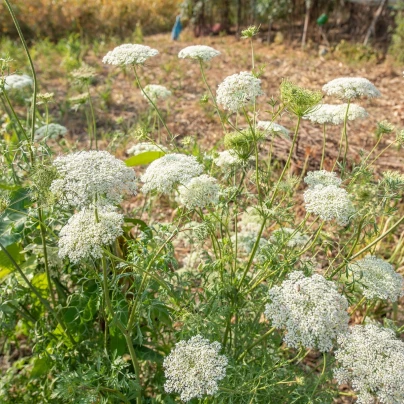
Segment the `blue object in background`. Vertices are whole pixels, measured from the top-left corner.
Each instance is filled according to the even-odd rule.
[[[175,23],[173,27],[171,36],[173,40],[178,40],[180,34],[182,30],[182,25],[180,20],[180,16],[178,15],[176,18],[176,19]]]

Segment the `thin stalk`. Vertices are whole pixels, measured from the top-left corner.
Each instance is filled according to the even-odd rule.
[[[363,304],[365,302],[366,298],[364,295],[361,300],[352,308],[349,314],[351,315],[357,310],[359,306]]]
[[[349,148],[347,132],[347,126],[348,116],[350,104],[350,100],[348,100],[346,112],[344,118],[343,134],[345,139],[345,144],[343,162],[343,167],[345,167],[346,163],[348,148]]]
[[[256,346],[262,341],[266,339],[269,335],[271,335],[276,328],[274,327],[273,327],[260,337],[253,343],[246,348],[240,355],[237,359],[237,361],[239,361],[244,358],[249,351]]]
[[[322,153],[320,165],[320,170],[324,169],[323,168],[325,156],[326,140],[326,125],[324,122],[323,129],[323,142]]]
[[[93,137],[95,141],[95,147],[97,151],[98,149],[98,141],[96,131],[96,121],[93,104],[92,99],[90,92],[90,87],[88,83],[87,84],[87,88],[89,103],[91,115],[92,125],[92,131]]]

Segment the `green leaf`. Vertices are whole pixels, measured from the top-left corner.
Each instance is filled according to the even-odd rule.
[[[162,363],[164,359],[163,355],[152,349],[145,346],[143,346],[135,345],[134,347],[136,352],[139,359],[147,361],[150,361],[158,363]]]
[[[0,250],[0,282],[4,280],[6,276],[10,273],[15,269],[13,263],[3,250]],[[21,262],[22,255],[20,254],[21,248],[17,243],[13,243],[15,244],[8,245],[6,248],[7,251],[11,256],[17,263],[17,264]]]
[[[31,377],[33,378],[37,378],[46,374],[47,374],[51,366],[51,362],[49,358],[45,357],[40,357],[42,358],[37,358],[35,359],[33,368],[31,372]]]
[[[110,336],[109,341],[109,345],[111,352],[116,352],[118,356],[121,356],[127,353],[127,349],[126,340],[121,331],[116,327],[111,326],[110,328],[109,326],[109,334]]]
[[[125,164],[129,167],[149,164],[155,160],[156,160],[166,154],[162,151],[148,151],[131,157],[126,160],[125,159]]]

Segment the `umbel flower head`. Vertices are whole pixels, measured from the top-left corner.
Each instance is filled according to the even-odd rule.
[[[281,99],[284,104],[289,111],[293,113],[297,116],[302,117],[310,113],[320,102],[322,98],[322,94],[317,91],[312,91],[299,86],[289,80],[283,79],[280,87]]]
[[[293,229],[284,227],[276,230],[271,235],[270,240],[272,243],[281,244],[285,244],[288,248],[302,247],[306,245],[309,240],[309,236],[305,235],[300,232]]]
[[[349,318],[347,311],[348,307],[348,300],[338,292],[336,285],[332,282],[327,280],[321,275],[315,274],[310,277],[305,277],[302,271],[294,271],[289,276],[280,286],[275,286],[269,290],[270,303],[266,305],[265,315],[270,319],[274,327],[286,330],[284,340],[287,345],[296,348],[301,346],[326,352],[331,350],[334,342],[339,334],[347,331]]]
[[[317,214],[322,220],[329,221],[335,219],[338,224],[342,226],[346,225],[355,212],[353,205],[346,190],[334,185],[323,185],[319,184],[309,188],[304,193],[304,201],[307,212]]]
[[[35,131],[35,140],[38,141],[48,139],[56,139],[61,136],[64,136],[67,132],[67,128],[61,125],[53,123],[50,123],[50,124],[42,126]]]
[[[349,333],[341,334],[338,338],[339,349],[334,353],[340,367],[334,370],[334,375],[339,384],[351,383],[358,396],[357,404],[372,404],[376,401],[385,404],[400,404],[404,402],[404,342],[396,338],[394,331],[374,324],[356,325],[350,328]]]
[[[209,46],[203,45],[195,45],[193,46],[189,46],[183,49],[179,52],[178,57],[183,59],[187,58],[202,61],[209,61],[220,54],[220,52]]]
[[[194,177],[201,175],[203,171],[203,166],[197,161],[196,157],[176,153],[168,154],[152,162],[146,170],[141,179],[144,184],[141,190],[146,193],[154,190],[158,192],[168,194],[179,184],[186,184]]]
[[[51,191],[60,198],[62,203],[80,208],[92,205],[102,206],[109,205],[114,205],[121,202],[124,194],[134,195],[136,191],[136,178],[133,170],[125,165],[123,161],[119,160],[109,153],[105,151],[82,151],[57,158],[52,164],[57,168],[60,178],[52,182],[51,187]]]
[[[348,266],[348,270],[362,290],[363,295],[369,299],[389,299],[393,302],[397,301],[400,297],[404,295],[404,279],[402,275],[395,272],[393,266],[388,262],[374,256],[370,255],[362,259],[354,262]]]
[[[169,355],[164,359],[163,366],[165,371],[166,381],[164,387],[166,392],[170,393],[174,392],[180,394],[181,400],[187,402],[194,398],[201,398],[205,395],[214,395],[218,390],[218,382],[224,378],[226,374],[226,369],[228,362],[226,356],[219,354],[221,348],[221,344],[217,342],[211,343],[200,335],[196,335],[187,341],[183,340],[177,343]]]
[[[371,98],[378,97],[381,95],[379,90],[368,80],[364,78],[358,77],[345,77],[335,79],[329,82],[323,86],[323,90],[327,95],[331,96],[335,96],[341,99],[346,100],[351,100],[356,98],[365,97]]]
[[[322,104],[322,105],[303,117],[305,119],[309,119],[311,122],[319,124],[326,124],[339,125],[343,123],[345,118],[346,112],[349,105],[345,103],[340,105]],[[368,117],[367,111],[362,107],[356,104],[350,104],[349,106],[347,118],[350,122],[357,119],[363,119]]]
[[[330,185],[341,186],[342,180],[338,178],[336,172],[331,172],[324,170],[320,170],[316,171],[309,171],[303,181],[312,188],[317,185],[321,185],[326,186]]]
[[[220,168],[226,173],[230,173],[233,169],[242,164],[242,162],[233,151],[225,150],[227,151],[220,152],[218,153],[218,157],[217,157],[213,160],[214,164]]]
[[[123,216],[109,209],[101,208],[96,212],[92,209],[84,209],[72,216],[64,227],[60,230],[59,249],[59,257],[62,258],[68,257],[73,263],[77,263],[82,259],[94,258],[93,259],[101,258],[103,253],[102,248],[113,243],[122,234]]]
[[[33,85],[33,81],[31,77],[27,75],[23,74],[23,75],[14,74],[6,77],[5,76],[4,85],[5,90],[16,90],[31,86]]]
[[[187,207],[188,209],[203,208],[211,204],[216,205],[219,200],[219,191],[220,189],[216,179],[210,176],[205,174],[191,179],[186,185],[182,185],[178,188],[179,194],[179,199],[180,203]]]
[[[289,138],[289,135],[290,131],[281,125],[270,121],[258,121],[257,124],[257,128],[264,132],[265,133],[272,135],[279,135],[284,137]]]
[[[156,49],[153,49],[148,46],[137,44],[124,44],[117,47],[110,51],[105,55],[103,59],[103,63],[117,66],[134,65],[141,65],[145,63],[148,58],[155,56],[159,53]]]
[[[157,145],[150,142],[142,142],[137,144],[136,144],[129,148],[126,152],[129,155],[135,155],[135,156],[146,152],[153,151],[164,153],[168,151],[166,147],[161,145]]]
[[[232,112],[236,112],[244,107],[247,107],[253,104],[258,96],[263,95],[261,88],[261,80],[257,78],[250,72],[242,72],[226,77],[222,83],[218,86],[217,93],[217,102],[226,110]]]
[[[164,100],[170,97],[172,92],[165,87],[161,85],[150,84],[146,86],[145,86],[143,90],[142,95],[147,99],[146,95],[154,102],[158,101],[159,100]],[[151,102],[148,99],[149,103]]]

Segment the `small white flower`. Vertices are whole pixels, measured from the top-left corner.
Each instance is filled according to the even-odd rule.
[[[306,207],[307,212],[317,214],[322,220],[329,221],[335,219],[338,224],[342,226],[346,225],[355,212],[353,205],[346,190],[333,185],[324,186],[320,184],[309,188],[304,193],[305,209]]]
[[[252,206],[248,207],[247,207],[246,211],[241,214],[240,219],[239,226],[242,232],[254,232],[258,234],[263,222],[263,218],[260,214],[256,207]]]
[[[183,49],[179,52],[178,57],[183,59],[187,58],[196,60],[209,61],[213,58],[221,54],[220,53],[220,52],[211,47],[204,45],[196,45],[194,46],[189,46]]]
[[[320,170],[316,171],[309,171],[304,179],[304,181],[311,189],[317,185],[321,185],[325,186],[332,185],[337,186],[341,186],[342,180],[336,176],[338,175],[334,172],[329,172],[325,170]]]
[[[334,79],[323,86],[323,90],[326,94],[331,96],[335,96],[341,99],[349,100],[361,97],[366,97],[371,98],[378,97],[381,95],[379,90],[368,80],[364,78],[358,77],[346,77]]]
[[[270,121],[258,121],[257,124],[257,128],[261,130],[265,133],[267,133],[271,135],[280,135],[289,138],[290,131],[281,125],[278,124]]]
[[[60,230],[59,249],[59,257],[62,258],[68,257],[73,263],[77,263],[82,259],[87,259],[91,258],[96,259],[101,258],[103,253],[102,248],[113,243],[119,236],[123,234],[122,226],[124,222],[123,215],[117,213],[112,210],[103,208],[98,210],[97,217],[93,209],[85,209],[73,215],[65,226]]]
[[[249,72],[239,72],[241,73],[229,76],[218,86],[217,93],[217,100],[218,104],[222,105],[224,109],[232,112],[236,112],[242,108],[253,104],[258,96],[263,95],[261,88],[261,80],[253,76],[253,74]]]
[[[203,166],[197,161],[196,157],[176,153],[168,154],[152,162],[146,170],[141,179],[144,184],[141,190],[145,193],[155,190],[155,191],[167,194],[171,192],[178,184],[186,184],[194,177],[201,175],[203,171]]]
[[[266,305],[265,315],[271,320],[273,326],[279,329],[285,329],[286,333],[284,340],[287,345],[296,348],[301,346],[326,352],[331,350],[336,339],[339,334],[347,331],[349,318],[347,311],[348,307],[348,300],[338,292],[336,285],[332,282],[327,280],[321,275],[315,274],[310,277],[305,277],[302,271],[293,271],[281,285],[272,287],[269,291],[270,303]]]
[[[110,51],[105,55],[103,59],[103,63],[117,66],[132,65],[141,65],[145,63],[145,61],[151,57],[156,56],[159,52],[155,49],[153,49],[148,46],[137,44],[124,44],[117,47]]]
[[[24,74],[22,75],[15,74],[5,77],[4,83],[4,87],[6,90],[10,90],[21,89],[27,87],[29,87],[33,85],[33,79],[29,76]]]
[[[178,188],[179,194],[179,199],[180,203],[187,207],[188,209],[203,208],[211,204],[216,205],[219,200],[219,191],[220,189],[216,179],[205,174],[201,175],[201,176],[193,178],[188,182],[184,185],[182,185]]]
[[[169,151],[168,150],[165,146],[160,145],[156,145],[150,142],[143,142],[136,144],[129,148],[126,152],[129,155],[133,155],[135,156],[146,152],[153,151],[165,153]]]
[[[242,161],[235,155],[230,152],[231,151],[225,150],[227,151],[220,152],[218,153],[218,157],[214,158],[213,162],[217,166],[221,168],[223,172],[227,173],[231,171],[238,166],[242,164]]]
[[[143,97],[147,99],[146,95],[143,93],[146,93],[149,98],[155,103],[159,100],[164,100],[168,98],[172,95],[171,91],[169,90],[165,87],[161,85],[150,84],[146,86],[145,86],[142,93]]]
[[[105,205],[114,205],[121,202],[124,194],[134,195],[136,191],[136,179],[134,170],[126,166],[124,162],[116,158],[106,151],[82,151],[59,157],[52,164],[57,168],[60,178],[53,181],[50,188],[53,193],[61,198],[61,202],[68,205],[78,207],[86,207],[92,205],[102,206]]]
[[[334,353],[340,367],[333,372],[339,384],[351,383],[354,390],[358,392],[358,398],[357,403],[364,404],[372,404],[376,401],[385,404],[400,404],[404,402],[404,342],[398,339],[393,331],[374,324],[356,325],[350,328],[348,333],[341,334],[338,338],[339,349]]]
[[[402,275],[395,272],[393,266],[388,262],[374,256],[368,256],[349,265],[348,268],[357,283],[360,285],[364,295],[369,299],[373,299],[377,298],[382,299],[389,299],[393,302],[397,301],[400,297],[404,295],[404,279]]]
[[[226,356],[219,354],[221,348],[221,344],[217,342],[210,343],[209,340],[205,339],[198,334],[187,341],[179,341],[169,355],[164,359],[163,366],[165,371],[166,381],[164,388],[166,392],[170,393],[174,392],[180,394],[181,400],[187,402],[194,398],[201,398],[205,395],[214,395],[218,390],[218,382],[224,378],[226,374],[226,369],[228,362]]]
[[[42,126],[35,131],[35,140],[38,141],[46,139],[55,139],[61,136],[64,136],[67,132],[67,128],[61,125],[53,123],[50,123],[50,124]]]
[[[304,235],[300,232],[293,229],[284,227],[279,229],[275,230],[269,240],[273,243],[279,243],[283,244],[286,240],[286,246],[292,248],[305,246],[309,240],[309,236]]]
[[[327,104],[322,104],[321,106],[302,118],[311,120],[311,122],[319,124],[328,124],[339,125],[343,123],[344,121],[348,105],[348,104],[333,105]],[[363,119],[368,117],[367,111],[362,107],[356,104],[350,104],[349,106],[347,120],[352,121],[358,119]]]

